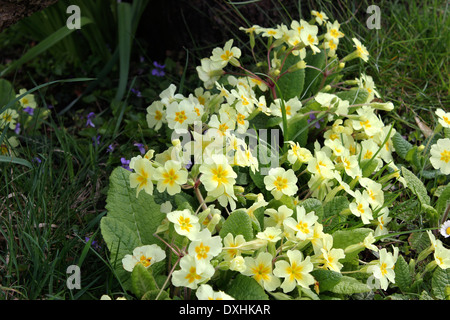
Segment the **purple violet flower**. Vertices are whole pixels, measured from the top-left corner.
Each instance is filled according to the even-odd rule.
[[[95,118],[95,114],[94,112],[90,112],[87,116],[87,121],[85,126],[88,127],[88,126],[95,127],[94,123],[92,121],[93,118]]]
[[[95,136],[97,137],[92,137],[94,147],[95,146],[101,145],[100,144],[100,140],[101,136],[99,135]]]
[[[134,143],[134,146],[138,147],[139,150],[141,154],[145,154],[145,152],[146,152],[143,144],[141,143]]]
[[[129,171],[133,171],[132,170],[129,166],[130,160],[128,160],[122,157],[121,159],[122,167],[127,170]]]
[[[21,128],[20,129],[21,125],[20,123],[16,123],[16,127],[15,127],[14,131],[17,135],[18,133],[19,135]]]
[[[156,62],[156,61],[152,63],[155,67],[156,68],[152,69],[152,75],[160,77],[164,77],[165,75],[165,70],[164,72],[165,65],[162,65]]]
[[[27,113],[32,116],[34,113],[34,109],[30,107],[27,107],[23,108],[23,111]]]
[[[311,113],[308,120],[307,119],[308,124],[309,124],[316,119],[316,118],[315,114]],[[315,125],[315,128],[319,129],[320,127],[320,122],[323,122],[324,120],[325,119],[320,119],[320,120],[315,122],[314,127]]]

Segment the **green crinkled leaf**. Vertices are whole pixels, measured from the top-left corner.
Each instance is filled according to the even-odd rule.
[[[167,214],[160,212],[160,205],[156,204],[152,196],[142,190],[136,198],[136,189],[131,188],[129,184],[129,178],[130,172],[118,166],[112,173],[110,177],[110,186],[108,191],[106,208],[108,212],[108,217],[117,219],[136,234],[141,243],[146,244],[160,243],[153,235],[160,224]]]
[[[238,274],[225,291],[228,295],[232,296],[235,300],[268,300],[269,298],[265,292],[262,286],[254,279],[250,277],[242,275],[243,274]]]
[[[129,176],[130,172],[118,166],[112,173],[110,177],[110,183],[106,202],[107,216],[103,217],[100,224],[102,235],[110,252],[112,264],[116,266],[116,273],[126,287],[129,282],[129,273],[123,269],[121,260],[127,254],[131,254],[136,247],[150,244],[154,244],[162,245],[153,235],[163,219],[166,215],[160,212],[160,206],[154,202],[153,197],[142,191],[136,199],[136,190],[129,187]]]
[[[434,295],[437,299],[449,299],[449,292],[450,290],[446,288],[450,286],[450,268],[446,269],[445,270],[439,267],[436,267],[435,271],[433,273],[432,282],[431,280],[432,287],[432,291]]]
[[[150,268],[146,268],[139,262],[133,269],[131,276],[132,289],[134,294],[140,299],[148,292],[152,290],[156,290],[157,288],[155,280],[153,276]]]
[[[413,147],[409,142],[402,137],[400,133],[396,132],[392,137],[392,141],[395,151],[402,159],[406,159],[408,153],[410,149],[414,148]]]
[[[282,94],[283,100],[287,101],[292,98],[299,97],[302,92],[304,87],[305,75],[305,69],[300,69],[293,72],[287,73],[280,77],[277,84]],[[285,64],[281,72],[282,73],[286,71],[289,67],[295,64],[300,61],[300,57],[290,54],[286,59]]]
[[[342,276],[341,280],[334,286],[332,287],[330,291],[339,294],[351,295],[351,294],[368,292],[371,291],[371,290],[367,284],[361,282],[354,278],[346,276]]]
[[[428,195],[426,187],[424,185],[421,180],[417,178],[415,174],[410,171],[405,167],[402,167],[402,174],[406,182],[409,189],[417,196],[419,200],[422,205],[430,205],[430,198]]]
[[[159,289],[155,289],[157,290],[151,290],[147,292],[142,296],[141,300],[156,300],[157,297],[159,298],[157,300],[171,300],[170,297],[169,293],[166,291],[162,291],[161,294]]]
[[[313,198],[309,198],[301,202],[301,207],[302,205],[305,209],[306,213],[308,213],[312,211],[314,211],[315,215],[318,216],[320,222],[322,219],[324,214],[324,210],[321,201],[317,199]]]
[[[441,215],[442,216],[446,209],[449,204],[450,206],[450,182],[444,189],[440,195],[436,203],[436,209],[440,216]]]
[[[341,100],[345,100],[349,102],[351,106],[352,105],[366,103],[368,98],[369,94],[367,90],[362,88],[354,88],[347,91],[344,91],[336,93],[336,97],[337,95]]]
[[[15,98],[15,92],[10,82],[4,79],[0,79],[0,108],[1,108],[7,104],[12,100]]]
[[[288,141],[298,142],[301,147],[305,147],[307,143],[308,133],[308,123],[307,119],[308,117],[302,114],[296,114],[291,118],[287,121],[288,125],[288,131],[286,136]]]
[[[412,278],[410,273],[409,266],[402,256],[399,256],[395,265],[394,272],[395,270],[395,282],[396,284],[400,289],[403,293],[409,292],[409,290],[412,284]]]
[[[351,245],[357,244],[362,242],[373,230],[368,228],[359,228],[351,230],[338,230],[332,234],[333,238],[333,248],[337,248],[344,249]],[[364,247],[357,250],[346,254],[345,258],[340,261],[350,261],[356,258],[357,254],[364,249]]]
[[[249,215],[243,210],[237,210],[232,212],[228,218],[224,222],[219,234],[223,239],[230,232],[234,237],[240,234],[243,235],[246,241],[249,241],[253,239],[253,232],[252,221]]]
[[[307,98],[317,93],[318,88],[323,78],[323,74],[318,70],[324,70],[326,65],[326,54],[325,50],[321,50],[321,52],[313,54],[312,51],[308,51],[306,56],[305,61],[307,65],[314,67],[318,69],[310,68],[305,68],[304,85],[304,90],[301,97],[303,99]]]
[[[102,218],[100,225],[102,236],[110,252],[110,257],[111,265],[115,267],[115,271],[118,277],[123,283],[126,288],[129,283],[129,272],[123,269],[122,262],[123,257],[127,254],[131,254],[135,247],[143,246],[137,235],[133,230],[129,228],[118,219],[106,216]]]
[[[312,271],[311,274],[319,284],[319,290],[320,292],[329,291],[340,281],[342,277],[341,273],[330,270],[326,270],[319,269]]]
[[[330,201],[324,204],[323,211],[323,219],[322,223],[326,223],[326,227],[324,224],[324,231],[327,232],[335,227],[341,220],[345,219],[345,217],[342,217],[338,214],[342,211],[349,208],[349,202],[346,196],[337,196]]]

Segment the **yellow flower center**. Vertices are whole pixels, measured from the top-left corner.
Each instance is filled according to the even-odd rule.
[[[293,262],[291,266],[287,267],[286,272],[289,276],[290,281],[293,281],[294,279],[300,281],[303,277],[302,273],[303,267],[299,265],[298,266],[296,262]]]
[[[373,152],[369,150],[367,151],[366,152],[364,156],[364,159],[371,159],[373,155]]]
[[[259,265],[254,267],[251,269],[254,274],[254,279],[259,282],[262,280],[260,279],[267,280],[269,279],[269,274],[271,270],[269,266],[263,265],[265,264],[260,263]]]
[[[330,35],[335,38],[338,38],[339,34],[339,32],[335,29],[331,29],[330,31]]]
[[[244,118],[245,120],[245,115],[243,114],[238,114],[237,116],[237,120],[238,124],[243,125],[245,124]]]
[[[337,45],[333,42],[335,41],[330,40],[328,43],[329,46],[331,50],[333,50],[337,49]]]
[[[232,58],[233,54],[231,51],[227,50],[226,50],[224,54],[221,55],[221,59],[225,61],[227,61]]]
[[[439,160],[446,162],[447,164],[450,160],[450,151],[448,150],[444,150],[441,154],[441,159]]]
[[[297,227],[298,230],[303,233],[308,234],[310,231],[308,227],[308,224],[304,222],[299,222],[296,227]]]
[[[446,116],[443,116],[443,118],[444,122],[450,125],[450,118]]]
[[[178,180],[178,176],[176,173],[174,169],[170,169],[170,170],[164,173],[163,174],[163,178],[164,178],[163,182],[164,184],[168,184],[171,186],[173,186],[176,180],[177,178]]]
[[[274,182],[274,185],[277,190],[280,191],[286,188],[287,188],[287,186],[288,180],[285,178],[280,177],[282,176],[278,176]]]
[[[194,249],[197,255],[197,259],[205,259],[207,258],[207,254],[210,250],[210,247],[208,246],[203,245],[203,243],[202,243]]]
[[[219,125],[219,128],[218,128],[222,135],[225,135],[227,130],[229,129],[229,128],[226,123]]]
[[[387,273],[387,268],[386,270],[387,266],[386,263],[382,263],[380,267],[381,273],[384,277]]]
[[[228,181],[227,177],[228,173],[228,171],[221,166],[223,165],[219,165],[217,168],[212,170],[213,177],[212,177],[214,181],[218,182],[219,186],[221,184],[226,184]]]
[[[357,209],[360,213],[364,213],[365,211],[363,208],[363,204],[360,203],[357,207]]]
[[[186,114],[185,116],[185,111],[183,110],[184,111],[176,112],[175,115],[175,122],[179,122],[181,125],[187,118]]]
[[[147,257],[144,255],[143,254],[140,258],[140,263],[144,265],[143,266],[147,268],[147,267],[151,265],[151,263],[152,257]]]
[[[139,182],[139,186],[142,187],[147,185],[148,184],[148,180],[149,176],[148,172],[144,170],[141,170],[138,175],[137,180]]]
[[[154,119],[158,121],[160,121],[162,118],[162,113],[158,110],[155,111],[155,115]]]
[[[178,224],[179,224],[181,229],[186,231],[189,232],[192,227],[192,224],[190,222],[190,218],[188,217],[186,218],[182,216],[180,216],[178,220]]]
[[[204,105],[206,101],[204,97],[202,96],[197,97],[198,100],[201,105]]]
[[[185,277],[185,279],[188,279],[188,282],[191,283],[195,281],[195,280],[199,280],[202,278],[196,272],[196,268],[192,266],[189,271],[189,272]]]
[[[448,227],[445,231],[447,235],[450,235],[450,227]]]
[[[313,44],[315,40],[313,36],[310,34],[309,34],[307,38],[308,42],[311,44]]]

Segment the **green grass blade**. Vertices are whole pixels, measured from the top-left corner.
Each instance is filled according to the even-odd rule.
[[[65,26],[54,33],[26,52],[22,57],[15,61],[8,67],[0,73],[0,77],[4,76],[8,73],[16,69],[25,63],[33,59],[50,48],[64,38],[73,32],[76,29],[70,29]],[[90,19],[83,17],[80,20],[80,25],[82,26],[92,22]]]

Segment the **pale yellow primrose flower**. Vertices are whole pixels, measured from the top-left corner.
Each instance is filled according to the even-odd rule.
[[[230,261],[237,257],[241,255],[241,250],[240,250],[236,248],[240,246],[246,242],[244,237],[240,234],[235,237],[230,233],[228,233],[223,239],[223,244],[224,260],[226,261]]]
[[[265,210],[265,214],[269,216],[268,217],[264,217],[264,225],[268,227],[279,227],[283,226],[283,222],[289,217],[293,215],[293,210],[289,208],[285,205],[281,205],[278,209],[269,208]]]
[[[364,45],[362,45],[360,41],[358,39],[354,38],[352,38],[353,41],[355,45],[354,45],[356,48],[356,52],[357,56],[363,60],[363,61],[367,62],[368,60],[369,53]]]
[[[296,219],[290,217],[284,220],[284,226],[291,229],[295,232],[296,237],[300,240],[305,240],[313,236],[314,229],[314,225],[318,219],[318,218],[313,211],[306,214],[306,209],[302,206],[297,206],[297,215]]]
[[[374,210],[378,207],[382,207],[384,203],[384,192],[382,189],[382,185],[379,183],[369,178],[362,177],[359,180],[360,185],[364,187],[365,189],[362,193],[367,193],[367,197],[365,197]]]
[[[446,112],[440,108],[438,108],[435,113],[438,117],[438,122],[445,128],[450,128],[450,112]]]
[[[214,291],[212,287],[207,284],[203,284],[198,287],[198,288],[196,292],[196,296],[198,300],[234,300],[234,298],[222,291]]]
[[[330,41],[330,40],[337,44],[339,43],[339,39],[345,36],[344,35],[340,30],[339,32],[340,25],[338,21],[334,21],[333,23],[329,22],[328,21],[326,25],[327,29],[327,33],[325,35],[325,39]]]
[[[193,256],[189,255],[184,255],[180,260],[180,265],[181,269],[173,272],[172,277],[172,284],[177,287],[185,287],[193,289],[197,289],[199,283],[205,282],[211,278],[214,274],[215,270],[213,266],[209,263],[199,263]]]
[[[308,163],[307,169],[310,173],[315,174],[316,174],[323,179],[332,179],[334,178],[333,173],[334,168],[335,170],[335,166],[327,154],[323,151],[317,151],[316,150],[314,158],[313,156]]]
[[[312,154],[308,149],[301,147],[300,146],[298,142],[295,143],[291,141],[288,141],[291,147],[288,151],[288,159],[289,163],[293,165],[294,164],[298,161],[302,164],[307,162],[312,158]]]
[[[203,263],[208,263],[213,257],[218,255],[222,250],[222,240],[220,236],[216,236],[212,237],[211,232],[207,229],[203,229],[202,231],[198,232],[194,240],[190,244],[188,248],[188,253],[194,257],[198,262]]]
[[[34,95],[32,94],[26,94],[26,95],[19,99],[19,101],[20,105],[24,108],[29,107],[33,109],[35,109],[37,104],[36,104]],[[23,88],[19,90],[19,94],[16,94],[16,98],[26,93],[28,91],[24,88]]]
[[[197,216],[192,214],[189,209],[185,209],[181,211],[174,211],[167,214],[168,220],[174,224],[175,231],[179,234],[183,236],[187,236],[191,241],[195,239],[200,229],[200,225],[198,221],[199,220]]]
[[[327,15],[322,11],[318,12],[319,11],[312,10],[311,13],[311,15],[315,17],[315,21],[320,25],[321,25],[326,21],[329,19]]]
[[[203,184],[209,195],[213,197],[218,197],[226,193],[226,194],[230,196],[234,196],[234,192],[233,188],[237,174],[233,171],[232,167],[228,163],[227,159],[224,155],[218,154],[211,156],[210,163],[203,163],[199,168],[199,170],[202,174],[200,180]]]
[[[322,261],[325,268],[333,271],[340,272],[343,266],[338,260],[345,258],[345,254],[343,249],[332,248],[333,244],[333,239],[332,235],[328,234],[323,234],[322,241],[323,247],[320,249],[322,254]]]
[[[193,124],[193,123],[197,117],[197,113],[195,111],[193,103],[186,98],[179,103],[175,101],[170,104],[167,108],[166,112],[167,118],[167,122],[170,129],[187,129],[189,124]]]
[[[19,114],[13,109],[9,108],[4,111],[4,112],[0,114],[0,129],[4,128],[5,126],[9,126],[10,129],[14,130],[16,127],[16,120],[19,116]]]
[[[442,269],[446,269],[450,267],[450,250],[445,248],[442,243],[441,241],[437,240],[434,255],[435,261],[438,266]]]
[[[233,63],[236,64],[237,60],[238,59],[239,59],[241,55],[241,51],[240,49],[236,47],[232,47],[233,43],[233,39],[230,39],[230,40],[226,42],[224,48],[217,48],[213,49],[212,54],[210,58],[213,62],[217,63],[221,68],[224,68],[229,62],[233,64]]]
[[[153,178],[158,181],[157,184],[157,188],[160,193],[164,192],[166,189],[168,194],[173,195],[178,194],[181,190],[181,185],[187,183],[188,173],[183,167],[183,170],[180,162],[172,160],[169,160],[164,163],[164,166],[156,168]]]
[[[305,45],[310,46],[311,50],[312,48],[313,54],[320,52],[320,50],[316,45],[320,44],[319,43],[317,36],[318,30],[318,26],[306,24],[302,26],[305,27],[302,29],[300,34],[300,38]]]
[[[395,264],[397,260],[398,254],[398,248],[394,248],[394,254],[390,253],[384,248],[379,251],[379,258],[378,263],[374,265],[370,265],[367,270],[367,272],[372,273],[374,277],[380,281],[381,289],[387,290],[389,282],[395,283],[395,274],[394,270]]]
[[[197,72],[199,77],[204,83],[204,87],[207,89],[212,89],[216,83],[224,73],[224,72],[221,68],[216,65],[218,64],[214,62],[210,59],[208,58],[204,58],[200,60],[201,65],[196,67]]]
[[[356,200],[351,203],[350,202],[349,208],[354,215],[358,217],[361,217],[363,223],[365,224],[369,224],[372,219],[373,219],[371,207],[370,209],[369,204],[367,197],[369,196],[366,194],[362,194],[359,190],[355,190],[355,199]]]
[[[126,254],[122,260],[123,267],[126,271],[132,272],[135,266],[140,263],[146,268],[157,262],[164,260],[166,257],[165,251],[155,244],[150,245],[146,245],[135,248],[132,255]]]
[[[245,257],[246,269],[241,273],[244,275],[253,277],[265,290],[269,291],[273,291],[280,286],[280,280],[272,274],[272,261],[273,257],[270,253],[266,252],[260,252],[256,258],[250,257]]]
[[[281,240],[282,231],[280,228],[274,227],[267,227],[264,231],[258,232],[259,233],[255,236],[259,239],[266,240],[269,242],[271,242],[275,243],[280,240]]]
[[[283,194],[289,196],[293,196],[297,192],[298,188],[296,184],[298,179],[292,169],[286,170],[283,168],[279,167],[277,168],[273,168],[269,170],[269,174],[264,178],[264,183],[267,190],[271,192],[275,199],[278,200],[282,197]]]
[[[386,207],[381,209],[377,218],[377,227],[375,231],[375,237],[382,235],[384,235],[388,233],[388,228],[387,230],[386,226],[392,219],[393,218],[389,217],[389,209]]]
[[[307,288],[311,285],[315,283],[315,279],[310,273],[313,269],[313,265],[310,261],[310,257],[308,255],[304,260],[301,251],[295,250],[288,250],[286,254],[288,255],[289,261],[280,260],[275,263],[275,267],[273,271],[274,275],[281,278],[284,278],[284,280],[280,287],[282,288],[284,293],[291,292],[298,284],[302,287]]]
[[[164,123],[167,123],[166,118],[164,107],[164,104],[160,101],[155,101],[146,109],[147,111],[146,119],[149,127],[152,128],[157,131],[161,128]]]
[[[439,169],[442,173],[446,175],[450,174],[450,141],[449,137],[444,139],[439,139],[436,144],[432,145],[430,152],[431,156],[430,161],[432,165],[435,169]]]
[[[152,195],[153,193],[153,184],[152,180],[155,170],[149,160],[145,158],[137,158],[132,163],[130,160],[130,168],[135,170],[129,175],[130,182],[130,188],[137,188],[136,195],[137,198],[141,190],[144,190],[147,194]]]

